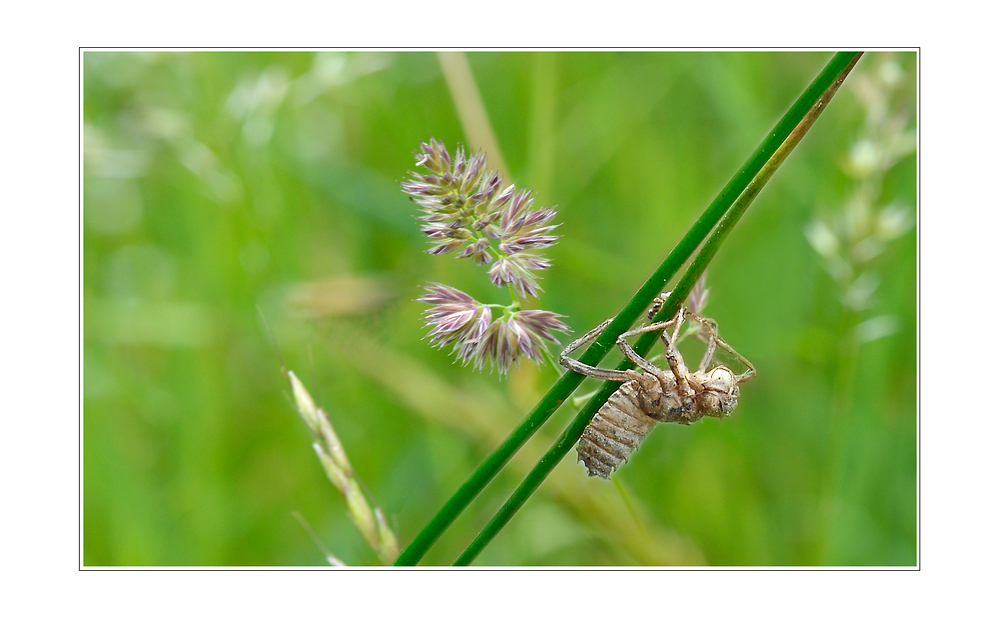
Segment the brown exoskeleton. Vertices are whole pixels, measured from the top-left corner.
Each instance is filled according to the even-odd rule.
[[[673,422],[689,424],[706,416],[727,417],[737,405],[740,384],[754,378],[755,370],[751,363],[719,337],[717,324],[711,320],[691,313],[682,308],[672,320],[650,324],[623,333],[617,341],[625,356],[644,371],[604,369],[587,365],[567,356],[585,343],[593,340],[611,323],[610,319],[566,347],[559,359],[563,366],[589,377],[623,382],[622,386],[610,396],[585,429],[577,446],[578,460],[584,462],[590,475],[605,478],[625,462],[657,422]],[[707,330],[706,351],[696,371],[690,372],[676,346],[681,327],[686,319],[696,322]],[[665,357],[670,369],[661,369],[638,354],[627,341],[628,337],[659,330],[663,332],[660,338],[666,346]],[[747,371],[738,376],[722,363],[710,367],[717,347],[725,350],[747,367]],[[674,331],[668,336],[667,330],[672,327]]]

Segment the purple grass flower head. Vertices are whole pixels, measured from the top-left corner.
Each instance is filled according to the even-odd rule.
[[[492,314],[490,308],[479,303],[470,296],[454,288],[436,283],[423,288],[429,292],[416,300],[433,305],[422,314],[431,330],[427,335],[435,347],[441,348],[450,345],[454,346],[452,351],[465,364],[470,360],[480,337],[492,320]]]
[[[499,287],[508,284],[514,287],[520,297],[525,297],[529,296],[538,297],[541,288],[537,283],[537,277],[532,271],[548,268],[552,262],[530,253],[525,252],[502,257],[489,269],[489,275],[492,282]]]
[[[490,324],[481,338],[475,353],[475,367],[480,370],[487,361],[496,366],[500,374],[505,374],[511,365],[519,361],[521,357],[526,357],[539,364],[544,362],[545,341],[558,342],[553,331],[568,332],[569,328],[558,319],[559,315],[551,312],[538,310],[525,310],[509,313]]]
[[[417,159],[417,164],[425,167],[435,174],[443,174],[448,172],[451,167],[451,160],[448,152],[443,143],[433,139],[428,143],[422,143],[419,151],[415,155]]]
[[[432,305],[422,314],[430,330],[427,336],[437,348],[449,347],[458,360],[481,369],[487,364],[496,367],[502,375],[523,356],[537,363],[546,360],[546,342],[559,343],[554,333],[570,331],[557,314],[540,310],[521,310],[518,298],[539,297],[538,273],[552,264],[538,252],[557,241],[554,208],[533,209],[533,192],[506,185],[497,171],[487,169],[486,155],[480,152],[470,158],[460,145],[452,158],[442,143],[432,138],[414,153],[418,165],[428,173],[411,172],[411,178],[401,183],[403,191],[420,207],[421,231],[433,245],[427,252],[434,255],[453,254],[458,258],[469,258],[477,265],[491,264],[488,274],[493,285],[510,289],[514,302],[509,306],[481,303],[462,291],[437,283],[424,286],[427,293],[416,300]],[[494,308],[502,312],[499,318],[493,320]]]
[[[436,348],[452,346],[452,352],[463,365],[472,361],[478,370],[488,364],[496,367],[503,374],[524,355],[536,363],[544,362],[545,341],[559,343],[554,332],[568,332],[570,328],[558,318],[564,317],[549,311],[537,310],[507,311],[499,318],[493,321],[490,307],[480,303],[467,294],[451,287],[435,283],[424,288],[428,293],[416,300],[433,305],[422,314],[431,330],[427,335]]]
[[[536,210],[531,210],[533,197],[530,191],[521,190],[513,198],[504,213],[500,225],[501,229],[500,248],[501,252],[509,255],[528,249],[540,249],[554,244],[558,237],[549,233],[558,226],[549,224],[557,212],[552,208],[547,208]]]
[[[706,284],[706,276],[704,273],[698,280],[693,287],[687,298],[686,304],[691,312],[698,314],[702,314],[707,304],[709,296],[710,289]]]
[[[529,249],[540,250],[554,243],[558,237],[550,233],[558,226],[550,224],[556,213],[553,208],[531,210],[534,198],[531,192],[508,185],[505,189],[500,173],[486,169],[486,156],[481,152],[469,159],[460,145],[453,160],[448,154],[443,144],[432,138],[429,143],[423,143],[415,155],[418,165],[426,168],[430,174],[411,173],[413,179],[402,183],[402,189],[423,211],[418,218],[424,224],[421,229],[433,246],[427,252],[436,255],[455,253],[458,258],[468,257],[481,266]],[[512,268],[502,283],[512,285],[519,294],[536,296],[540,290],[531,275],[521,282],[521,273],[539,269],[537,256],[521,261],[520,268]],[[498,241],[496,248],[490,241]]]
[[[569,327],[557,318],[566,317],[555,313],[544,310],[523,310],[515,313],[515,319],[525,328],[528,333],[539,346],[543,345],[543,340],[547,340],[558,344],[558,339],[554,336],[554,331],[569,332]]]
[[[467,244],[460,254],[456,257],[467,257],[471,256],[478,265],[483,265],[492,261],[493,257],[488,251],[490,244],[488,238],[481,238],[470,244]]]

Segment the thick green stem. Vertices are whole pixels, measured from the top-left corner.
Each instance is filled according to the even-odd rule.
[[[581,362],[595,366],[607,353],[619,335],[629,327],[701,244],[724,215],[747,189],[833,83],[841,81],[861,55],[854,52],[839,52],[830,62],[771,131],[751,158],[746,162],[614,320],[580,357]],[[568,397],[584,378],[579,374],[567,371],[550,389],[523,421],[508,437],[473,473],[400,555],[395,564],[401,566],[415,565],[434,542],[517,451]],[[510,518],[575,442],[597,409],[618,385],[607,382],[584,410],[590,414],[585,418],[580,414],[526,479],[511,498],[460,558],[458,564],[468,564]],[[690,285],[681,298],[680,285],[664,308],[675,312],[690,289]],[[646,351],[651,347],[655,334],[646,345]]]
[[[666,319],[675,315],[697,281],[702,275],[729,233],[766,183],[813,124],[860,57],[862,53],[841,53],[828,65],[827,70],[840,58],[846,56],[847,64],[839,69],[817,99],[813,99],[813,103],[751,179],[727,212],[718,226],[680,279],[654,320]],[[591,399],[502,507],[458,559],[454,565],[468,565],[511,518],[579,439],[589,422],[611,394],[620,387],[621,383],[608,381]],[[641,355],[647,355],[660,334],[651,331],[640,338],[633,348]],[[634,366],[626,359],[617,368],[623,370]],[[605,330],[611,330],[613,323]]]

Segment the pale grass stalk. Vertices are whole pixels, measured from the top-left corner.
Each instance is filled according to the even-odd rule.
[[[487,112],[470,66],[464,52],[438,52],[437,56],[459,117],[460,123],[473,151],[481,149],[487,152],[495,168],[505,177],[510,177],[507,169]]]

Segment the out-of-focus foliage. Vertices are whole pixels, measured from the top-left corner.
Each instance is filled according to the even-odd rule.
[[[354,566],[380,563],[351,524],[342,498],[324,477],[259,314],[265,315],[287,368],[295,371],[329,415],[360,479],[406,544],[554,381],[556,369],[524,363],[504,379],[462,367],[426,343],[417,298],[425,281],[444,281],[488,302],[507,302],[470,262],[429,257],[410,203],[397,185],[413,164],[412,150],[433,135],[449,147],[467,142],[437,57],[430,53],[86,53],[84,59],[83,361],[83,560],[86,565],[323,565],[327,561],[292,513],[299,513],[338,558]],[[887,54],[867,54],[817,124],[753,205],[709,269],[709,315],[719,321],[722,336],[755,363],[758,371],[731,419],[657,427],[618,476],[626,495],[567,458],[476,564],[913,565],[916,560],[916,233],[910,226],[864,261],[866,303],[845,305],[845,288],[806,238],[815,221],[837,221],[855,187],[850,154],[865,131],[866,110],[851,82],[878,71]],[[562,314],[578,336],[621,307],[829,58],[827,53],[473,53],[467,55],[512,180],[535,191],[538,206],[558,205],[561,240],[549,252],[541,307]],[[574,413],[566,405],[429,552],[424,564],[451,563]],[[910,153],[885,173],[873,203],[915,219],[916,157]],[[912,112],[904,129],[915,127],[915,54],[893,54],[902,78],[893,103]]]

